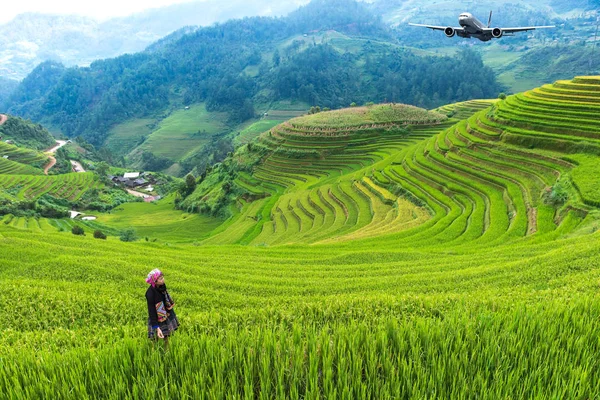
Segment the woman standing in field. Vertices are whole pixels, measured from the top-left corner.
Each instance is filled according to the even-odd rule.
[[[148,321],[148,337],[153,340],[162,339],[168,345],[168,338],[174,331],[178,329],[179,323],[173,308],[174,302],[167,290],[164,280],[163,273],[158,269],[154,269],[148,275],[146,281],[150,286],[146,292],[146,296],[149,316]]]

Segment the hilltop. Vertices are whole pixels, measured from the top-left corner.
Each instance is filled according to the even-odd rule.
[[[5,123],[0,123],[0,136],[4,142],[9,141],[14,144],[38,150],[46,149],[54,145],[55,141],[51,134],[42,126],[40,124],[36,124],[18,117],[11,116],[7,116]]]
[[[99,218],[100,223],[145,227],[145,234],[166,238],[124,244],[110,237],[106,241],[45,230],[43,217],[35,229],[16,229],[0,222],[1,302],[14,305],[15,313],[5,323],[0,345],[3,356],[0,390],[14,397],[150,397],[162,389],[174,397],[391,398],[468,398],[477,394],[491,398],[593,398],[600,390],[596,377],[598,351],[597,321],[600,317],[597,296],[600,268],[598,160],[600,153],[600,76],[580,76],[496,100],[475,100],[448,105],[429,111],[399,104],[382,104],[331,111],[312,109],[313,114],[283,122],[249,141],[201,177],[191,196],[152,204],[132,204]],[[182,324],[166,352],[147,343],[144,277],[154,267],[163,269]],[[203,214],[189,214],[166,208],[172,202]]]

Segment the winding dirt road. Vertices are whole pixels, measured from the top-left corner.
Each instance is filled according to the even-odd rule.
[[[67,141],[59,140],[56,141],[57,144],[53,147],[46,150],[45,153],[54,154],[56,153],[56,151],[67,144]],[[48,174],[48,170],[52,168],[56,163],[56,159],[54,157],[50,156],[49,157],[50,161],[49,162],[44,168],[44,172],[47,176]]]
[[[48,164],[44,167],[44,174],[47,175],[48,175],[48,171],[56,164],[56,160],[55,158],[50,156],[49,158],[50,160]]]
[[[56,144],[55,146],[48,149],[45,152],[54,154],[59,149],[67,144],[67,141],[61,140],[56,140]]]

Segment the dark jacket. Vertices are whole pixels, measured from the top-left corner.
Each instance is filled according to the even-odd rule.
[[[147,301],[149,318],[151,326],[155,329],[159,327],[160,323],[166,321],[169,315],[170,309],[167,309],[165,300],[165,296],[156,288],[150,286],[146,293],[146,297]]]

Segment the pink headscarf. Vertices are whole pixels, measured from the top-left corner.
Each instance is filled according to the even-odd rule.
[[[163,275],[163,273],[158,269],[153,269],[148,275],[145,281],[153,287],[157,286],[156,285],[156,283],[159,277]]]

